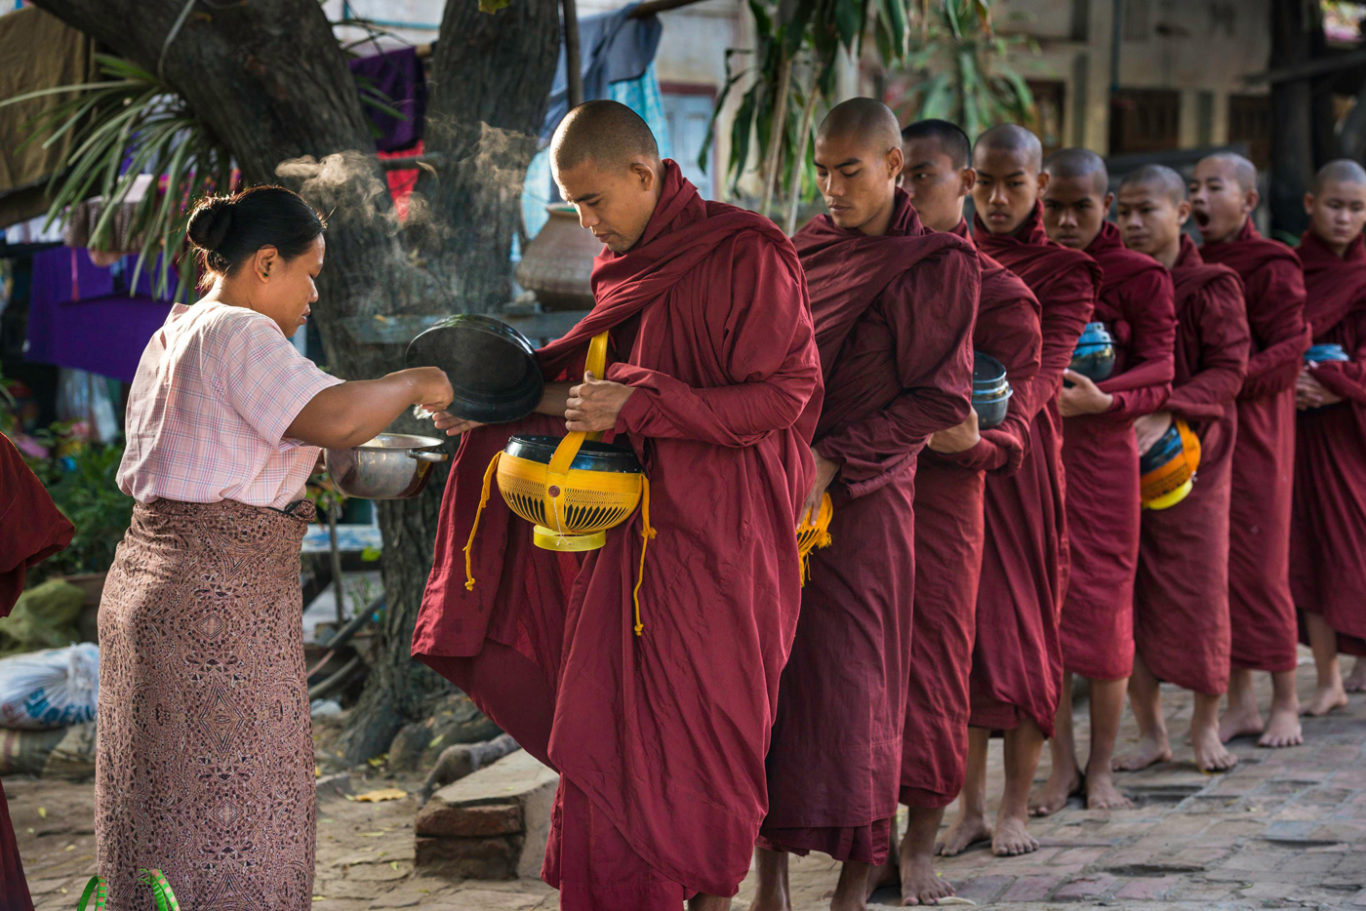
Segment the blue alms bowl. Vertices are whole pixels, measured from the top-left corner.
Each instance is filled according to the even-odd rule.
[[[1072,370],[1086,376],[1096,383],[1109,377],[1114,369],[1116,356],[1112,337],[1102,322],[1093,322],[1086,325],[1078,341],[1070,366]]]
[[[1304,361],[1317,363],[1338,362],[1347,362],[1351,360],[1350,356],[1345,352],[1341,345],[1334,343],[1324,343],[1311,346],[1304,354]]]
[[[974,351],[972,408],[977,412],[979,429],[990,429],[1001,425],[1007,413],[1009,399],[1014,393],[1007,379],[1006,369],[1000,361],[984,352]]]

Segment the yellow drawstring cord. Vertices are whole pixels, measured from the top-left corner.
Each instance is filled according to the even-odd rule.
[[[832,542],[832,538],[828,531],[820,533],[810,548],[800,556],[801,570],[801,587],[804,587],[806,583],[810,578],[810,566],[811,556],[814,551],[829,546]]]
[[[642,516],[643,522],[641,551],[638,576],[633,592],[634,614],[635,623],[634,628],[635,635],[640,638],[643,634],[643,624],[641,617],[639,593],[643,583],[643,578],[646,552],[649,541],[656,536],[656,531],[651,527],[649,510],[650,496],[650,485],[647,477],[642,476],[643,485],[642,502]]]
[[[476,583],[472,573],[472,548],[482,512],[490,498],[491,490],[491,483],[502,454],[501,450],[495,454],[486,469],[483,479],[481,495],[467,544],[464,548],[466,575],[465,589],[472,591]]]

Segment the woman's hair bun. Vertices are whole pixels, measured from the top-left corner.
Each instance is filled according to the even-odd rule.
[[[231,231],[235,204],[231,197],[223,196],[214,196],[201,201],[190,216],[187,227],[187,236],[194,245],[207,253],[218,252]]]

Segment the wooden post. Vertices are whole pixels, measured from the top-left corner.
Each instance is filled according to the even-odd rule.
[[[584,102],[583,91],[579,34],[575,0],[562,0],[564,34],[566,54],[567,98],[569,107],[572,108]]]

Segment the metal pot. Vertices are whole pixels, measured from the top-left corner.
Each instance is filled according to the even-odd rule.
[[[446,461],[450,456],[442,449],[443,441],[438,438],[416,435],[384,433],[355,448],[330,448],[325,451],[326,470],[336,485],[345,495],[372,500],[415,498],[426,486],[434,463]]]

